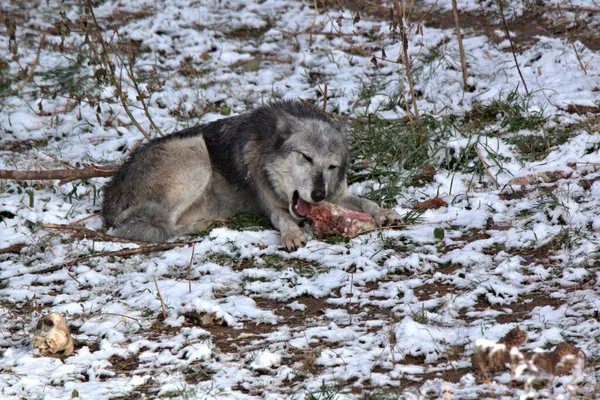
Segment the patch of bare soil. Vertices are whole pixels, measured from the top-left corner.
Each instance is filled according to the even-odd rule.
[[[123,358],[117,355],[113,355],[107,360],[111,363],[113,371],[118,374],[123,374],[129,376],[131,376],[136,369],[137,369],[139,365],[139,361],[137,357],[133,356],[127,358]]]
[[[576,6],[559,8],[547,5],[543,1],[539,0],[528,4],[522,14],[511,18],[508,11],[504,10],[508,25],[516,50],[521,51],[538,42],[538,36],[570,40],[569,42],[580,41],[593,51],[600,51],[600,28],[597,24],[591,23],[592,17],[600,13],[600,9],[588,9]],[[496,4],[485,9],[474,11],[459,11],[460,30],[473,32],[484,35],[499,43],[504,40],[504,28]],[[450,11],[441,12],[429,7],[422,7],[412,12],[407,19],[411,22],[421,22],[430,27],[445,29],[455,29],[454,14]],[[392,10],[388,5],[381,4],[377,1],[351,1],[347,0],[342,2],[344,8],[350,10],[357,15],[368,15],[389,22]],[[327,5],[332,8],[341,3],[329,1]],[[510,51],[510,47],[505,50]]]

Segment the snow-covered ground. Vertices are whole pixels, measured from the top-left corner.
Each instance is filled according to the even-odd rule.
[[[451,127],[435,146],[447,149],[458,159],[476,144],[481,156],[473,155],[464,169],[439,164],[433,182],[403,188],[395,209],[405,215],[417,202],[441,196],[448,206],[426,211],[417,225],[366,234],[340,244],[311,240],[306,247],[290,254],[282,250],[276,230],[216,228],[192,245],[122,258],[102,255],[137,245],[76,236],[74,232],[43,228],[39,224],[67,224],[91,216],[82,222],[89,229],[100,230],[99,206],[106,177],[70,182],[1,180],[0,193],[0,252],[0,278],[0,397],[8,399],[121,398],[329,398],[596,398],[600,392],[599,361],[600,313],[600,124],[600,56],[581,42],[542,36],[516,54],[528,97],[501,25],[493,39],[464,26],[464,45],[472,91],[463,91],[456,32],[415,23],[426,10],[451,11],[450,0],[416,6],[405,22],[409,29],[409,51],[420,115],[462,118],[477,107],[496,101],[523,107],[523,115],[537,115],[546,120],[542,129],[508,132],[505,114],[475,133]],[[365,2],[360,12],[329,4],[284,0],[181,0],[159,1],[106,0],[93,9],[107,42],[136,47],[135,72],[153,121],[164,132],[244,112],[273,98],[300,98],[324,107],[322,92],[327,84],[327,111],[359,118],[372,113],[394,120],[405,118],[412,105],[404,67],[398,63],[403,45],[381,8]],[[112,85],[91,79],[98,71],[82,28],[83,7],[76,2],[5,1],[0,11],[17,25],[12,40],[10,22],[0,28],[0,170],[41,170],[65,168],[79,163],[118,164],[144,138],[115,98]],[[581,373],[558,377],[548,372],[526,373],[512,381],[510,367],[484,380],[476,376],[470,363],[478,339],[497,341],[516,325],[528,333],[522,351],[551,350],[565,340],[583,351],[588,361]],[[41,357],[29,342],[39,317],[54,311],[65,314],[75,340],[75,353],[68,357]],[[129,109],[145,130],[156,137],[124,67],[127,51],[112,60],[129,98]],[[600,9],[593,0],[561,3],[566,18],[598,25],[600,13],[579,14],[578,8]],[[548,145],[543,157],[528,158],[511,139],[517,135],[543,138]],[[462,11],[488,13],[493,24],[499,20],[495,2],[458,1]],[[530,3],[511,2],[506,17],[530,12]],[[518,197],[505,185],[519,177],[527,181]],[[554,144],[547,132],[566,132],[564,140]],[[350,187],[358,194],[369,190],[373,181]],[[561,2],[548,2],[540,12],[547,12]],[[41,33],[46,31],[44,46],[37,56]],[[19,88],[36,62],[33,77]],[[592,110],[590,115],[578,115],[573,109]],[[201,320],[208,315],[213,323],[203,327]],[[488,171],[473,172],[485,162]]]

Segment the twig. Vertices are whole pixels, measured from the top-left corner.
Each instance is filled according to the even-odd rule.
[[[28,274],[46,274],[58,271],[64,268],[70,269],[77,264],[82,263],[94,258],[103,257],[126,257],[134,255],[167,250],[188,246],[197,242],[170,242],[168,243],[162,243],[134,248],[127,248],[115,251],[101,253],[80,257],[74,260],[38,270],[36,271],[27,271],[8,277],[0,278],[0,282],[2,282],[15,277],[19,277]]]
[[[353,315],[354,315],[354,311],[352,303],[353,297],[353,281],[354,273],[356,272],[356,268],[354,264],[350,267],[352,268],[350,274],[350,282],[349,303],[349,325],[352,325]]]
[[[392,23],[397,23],[400,29],[400,32],[402,44],[402,62],[405,68],[412,100],[414,116],[417,122],[420,122],[420,118],[419,114],[418,105],[415,93],[410,60],[408,54],[408,39],[407,30],[404,21],[405,8],[402,9],[402,14],[400,14],[399,0],[394,0],[394,10],[392,18],[397,18],[397,20]],[[420,123],[419,125],[419,131],[421,131]]]
[[[126,243],[131,243],[143,245],[147,245],[149,243],[147,242],[136,241],[125,239],[107,234],[102,232],[92,230],[85,227],[81,225],[71,224],[53,224],[39,223],[38,225],[43,228],[47,229],[64,230],[68,230],[78,232],[85,236],[89,238],[99,239],[105,241],[117,242]]]
[[[310,29],[309,42],[309,46],[312,46],[313,42],[313,39],[312,32],[316,23],[318,12],[318,7],[317,0],[313,0],[314,6],[314,11],[313,20]]]
[[[343,33],[339,31],[333,32],[322,32],[324,31],[312,32],[310,28],[302,31],[291,31],[280,29],[275,29],[283,34],[292,36],[307,35],[323,35],[329,37],[339,36],[340,37],[355,37],[357,34],[351,34]],[[365,55],[366,53],[362,54]]]
[[[587,75],[587,69],[584,65],[581,59],[578,51],[575,45],[573,37],[573,30],[569,30],[566,26],[564,26],[566,34],[567,39],[571,45],[573,49],[579,64],[582,69],[584,73],[584,75]],[[562,12],[562,10],[559,3],[559,5],[557,5],[557,9],[561,18],[564,18]]]
[[[192,250],[190,260],[188,267],[188,293],[191,293],[191,272],[192,266],[195,250],[195,246],[193,243],[192,248]]]
[[[379,4],[366,0],[359,0],[359,3],[367,4],[367,5],[385,10],[390,11],[393,9],[390,7]]]
[[[461,34],[460,24],[457,5],[457,0],[452,0],[452,5],[456,29],[458,45],[463,79],[463,90],[468,91],[468,87],[467,80],[468,80],[467,67],[462,38],[462,32]]]
[[[47,170],[43,171],[36,171],[0,170],[0,179],[21,180],[64,180],[87,179],[97,177],[108,177],[113,175],[117,172],[118,168],[106,167],[97,167],[93,165],[86,164],[80,169]]]
[[[407,227],[411,226],[434,225],[440,225],[452,222],[456,220],[456,218],[452,219],[434,222],[426,222],[415,224],[400,224],[383,226],[364,230],[357,233],[357,236],[368,233],[377,231],[390,230]]]
[[[596,13],[600,13],[600,8],[583,7],[579,6],[560,6],[552,7],[541,5],[535,5],[536,8],[540,8],[544,10],[553,11],[557,11],[560,9],[564,11],[573,12],[581,11],[584,12]]]
[[[128,316],[123,314],[113,313],[100,313],[100,315],[118,316],[118,317],[131,319],[137,322],[140,320],[134,317]]]
[[[29,72],[27,76],[23,82],[16,88],[13,91],[13,93],[16,93],[23,89],[26,85],[33,77],[35,69],[39,60],[40,54],[45,40],[46,32],[44,31],[40,40],[40,41],[36,55],[36,56],[33,62],[29,68]]]
[[[81,287],[83,287],[83,285],[69,272],[67,272],[68,276],[73,280]]]
[[[82,222],[100,215],[100,212],[96,212],[89,215],[87,216],[76,220],[68,224],[70,226],[74,226],[82,224],[80,223]]]
[[[99,60],[101,60],[105,67],[108,71],[108,75],[111,82],[122,105],[124,110],[132,122],[136,127],[144,136],[146,139],[150,140],[150,136],[148,134],[138,122],[131,112],[127,104],[127,96],[122,89],[121,84],[117,78],[114,65],[109,57],[110,51],[102,36],[102,30],[96,18],[93,8],[94,6],[92,0],[86,0],[85,5],[93,21],[94,26],[91,30],[91,32],[97,42],[100,43],[101,49],[100,51],[96,45],[89,41],[90,48]]]
[[[477,144],[476,142],[473,146],[476,152],[478,157],[482,163],[482,164],[488,175],[496,185],[498,187],[500,186],[499,182],[496,179],[491,173],[486,162],[485,161],[481,153],[478,148]]]
[[[151,116],[146,103],[144,99],[144,95],[141,91],[138,84],[134,74],[132,56],[129,57],[129,62],[127,65],[115,52],[115,54],[120,60],[122,64],[126,66],[126,69],[135,89],[138,95],[137,97],[141,104],[144,112],[148,120],[151,125],[160,136],[164,136],[164,135],[160,128],[156,124]]]
[[[158,297],[160,301],[162,310],[163,320],[166,320],[166,314],[164,302],[157,282],[156,277],[157,276],[153,275],[153,279],[156,287]]]
[[[520,69],[520,67],[517,59],[516,52],[505,17],[502,4],[503,0],[497,0],[497,2],[505,30],[511,47],[511,51],[513,56],[518,73],[524,86],[525,91],[528,96],[529,92],[525,81]]]
[[[323,111],[326,111],[327,107],[327,92],[328,86],[326,81],[322,89],[320,85],[318,85],[318,88],[321,93],[322,93],[323,97]]]

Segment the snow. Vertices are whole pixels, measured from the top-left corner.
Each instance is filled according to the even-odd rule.
[[[470,171],[440,169],[425,187],[405,187],[394,209],[404,214],[417,202],[440,195],[449,206],[423,212],[420,222],[403,230],[372,232],[337,245],[315,240],[295,252],[285,253],[276,230],[216,228],[192,246],[127,257],[94,257],[43,275],[40,271],[86,256],[137,246],[86,238],[40,227],[37,223],[66,224],[82,220],[88,229],[100,230],[99,208],[104,177],[67,183],[2,180],[0,188],[0,250],[23,243],[19,251],[0,255],[0,398],[65,399],[77,391],[81,398],[126,398],[136,393],[152,397],[245,399],[325,397],[323,385],[333,391],[340,381],[348,384],[334,398],[355,399],[375,388],[395,388],[406,398],[534,397],[541,394],[510,382],[509,371],[481,384],[468,370],[476,346],[492,346],[516,324],[528,332],[527,349],[547,348],[565,341],[578,345],[590,360],[598,360],[600,253],[599,135],[597,121],[565,112],[568,105],[599,106],[600,56],[580,42],[561,39],[542,36],[516,55],[531,96],[527,97],[503,31],[496,34],[501,42],[472,31],[463,32],[472,92],[463,91],[455,31],[414,24],[408,38],[420,114],[434,116],[463,115],[474,107],[514,95],[557,127],[573,129],[567,141],[551,147],[543,159],[527,160],[500,130],[502,117],[473,136],[451,127],[442,145],[458,159],[478,146],[482,158],[473,158],[468,169],[485,162],[500,185],[496,187],[485,171],[477,180]],[[401,94],[409,99],[403,66],[393,62],[401,56],[402,44],[389,37],[389,21],[362,12],[360,23],[352,24],[355,14],[349,11],[314,9],[312,1],[183,0],[157,1],[105,0],[94,11],[101,24],[114,17],[119,39],[140,43],[136,71],[157,74],[164,86],[148,100],[150,114],[163,133],[218,119],[224,103],[235,116],[276,97],[306,99],[323,106],[319,86],[328,88],[327,112],[361,117],[373,112],[390,119],[406,118],[406,107],[392,102]],[[108,103],[115,91],[110,85],[97,89],[102,107],[72,105],[67,93],[41,98],[32,82],[19,93],[0,96],[0,170],[56,169],[83,163],[118,164],[143,138],[118,102]],[[21,66],[30,66],[35,58],[41,29],[53,29],[61,11],[72,21],[80,21],[81,7],[52,0],[48,2],[9,2],[1,7],[9,15],[27,15],[16,31]],[[76,343],[76,353],[66,358],[40,357],[28,342],[39,318],[53,311],[65,314]],[[62,38],[49,31],[33,78],[37,85],[51,85],[62,80],[51,73],[72,64],[58,49]],[[573,172],[569,178],[523,190],[522,198],[506,198],[504,190],[510,179],[559,170]],[[556,377],[554,398],[591,397],[599,382],[597,362],[582,370],[584,385],[566,390],[570,380]],[[0,28],[0,73],[22,78],[11,54],[5,25]],[[497,2],[457,1],[461,11],[492,10]],[[373,64],[370,55],[357,52],[359,44],[384,50],[388,58]],[[69,49],[85,48],[84,34],[74,29],[64,40]],[[380,183],[372,181],[352,184],[350,191],[363,196]],[[140,106],[130,110],[146,131],[156,135]],[[598,8],[594,1],[556,1],[546,4]],[[86,63],[73,74],[82,81],[94,74],[95,67]],[[512,3],[507,16],[524,14],[527,3]],[[453,369],[466,369],[460,379],[445,380],[442,373]],[[438,11],[451,10],[451,1],[426,1]],[[207,327],[189,316],[209,315],[217,323]],[[359,93],[373,83],[377,91],[366,101]],[[542,131],[519,131],[511,135],[544,136]],[[433,236],[436,226],[446,230],[443,242]],[[196,72],[187,75],[179,71],[187,64]],[[590,23],[598,24],[598,14],[589,13]],[[128,86],[130,100],[138,94]],[[105,31],[105,41],[117,40]]]

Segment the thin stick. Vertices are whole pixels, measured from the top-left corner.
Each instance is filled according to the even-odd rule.
[[[69,277],[73,280],[81,287],[84,286],[69,272],[67,273]]]
[[[564,11],[573,12],[579,12],[577,11],[596,13],[600,13],[600,8],[583,7],[579,6],[566,6],[568,7],[563,6],[551,7],[540,5],[535,5],[536,8],[540,8],[546,10],[551,10],[549,11],[555,10],[555,11],[560,9]]]
[[[96,41],[100,44],[101,48],[100,52],[96,45],[90,45],[91,49],[98,58],[102,61],[109,72],[108,75],[125,112],[136,127],[144,136],[146,139],[150,140],[150,136],[147,133],[134,117],[129,108],[126,101],[126,95],[123,91],[120,83],[116,76],[115,68],[108,55],[109,51],[108,46],[105,42],[102,36],[102,30],[96,18],[93,8],[93,2],[90,0],[86,0],[85,4],[92,18],[94,24],[94,28],[92,33]]]
[[[100,315],[118,316],[118,317],[131,319],[136,321],[139,322],[139,319],[138,319],[134,317],[128,316],[123,314],[113,313],[100,313]]]
[[[403,16],[405,15],[400,15],[400,8],[398,0],[394,0],[394,14],[397,16],[399,25],[402,44],[402,58],[406,73],[412,100],[414,116],[417,122],[420,122],[420,119],[417,101],[415,93],[413,80],[410,62],[408,55],[408,37]],[[403,14],[405,10],[403,8]]]
[[[354,312],[352,303],[353,297],[353,280],[355,269],[354,265],[352,268],[350,283],[350,291],[349,296],[350,294],[349,307],[349,325],[352,325],[352,323]]]
[[[565,26],[565,30],[567,39],[571,45],[573,49],[577,59],[585,75],[587,75],[587,69],[584,65],[581,59],[578,51],[575,45],[573,37],[573,30],[569,31],[569,29]],[[561,18],[563,18],[562,10],[560,6],[558,4],[557,9]]]
[[[328,89],[327,83],[324,83],[324,85],[322,89],[320,85],[318,85],[318,89],[319,89],[323,96],[323,111],[326,111],[327,107],[327,87]]]
[[[175,242],[171,243],[163,243],[135,248],[127,248],[115,251],[107,252],[80,257],[74,260],[38,270],[36,271],[27,271],[8,277],[0,278],[0,282],[2,282],[15,277],[19,277],[28,274],[46,274],[58,271],[66,267],[69,271],[74,266],[94,258],[105,257],[126,257],[134,255],[160,251],[169,250],[175,248],[184,247],[198,242]]]
[[[355,37],[356,34],[343,33],[337,30],[335,33],[331,32],[322,32],[324,31],[312,32],[309,28],[302,31],[290,31],[279,29],[275,29],[283,34],[292,36],[307,35],[323,35],[329,37],[337,36],[342,37]],[[363,55],[365,54],[367,53],[363,53]]]
[[[502,4],[503,0],[497,0],[497,2],[503,23],[511,48],[511,50],[515,63],[518,73],[524,86],[525,91],[528,96],[529,92],[525,81],[520,69],[520,67],[517,59],[516,52],[510,33],[505,17]]]
[[[367,5],[382,9],[390,11],[393,8],[386,6],[382,5],[366,0],[362,0],[358,2],[360,3],[367,4]]]
[[[160,301],[162,310],[163,320],[166,320],[166,315],[165,306],[163,300],[155,275],[153,275],[154,282],[157,290],[157,294]]]
[[[467,91],[468,89],[467,81],[468,77],[466,60],[464,50],[458,12],[457,4],[457,0],[452,0],[452,5],[454,17],[456,28],[457,38],[461,62],[461,66],[463,79],[463,90]]]
[[[456,220],[454,217],[453,219],[434,222],[425,222],[417,224],[400,224],[383,226],[375,228],[366,229],[358,232],[356,236],[368,233],[377,231],[390,230],[412,226],[433,225],[440,225],[452,222]]]
[[[82,224],[80,223],[82,222],[100,215],[100,212],[96,212],[92,214],[74,221],[68,224],[70,226],[74,226]]]
[[[481,153],[478,148],[477,144],[476,142],[473,146],[482,164],[488,175],[496,185],[498,188],[500,185],[496,179],[491,173]]]
[[[38,223],[39,226],[46,229],[63,230],[69,230],[77,232],[89,238],[99,239],[106,241],[126,243],[131,243],[143,245],[148,245],[148,242],[136,241],[125,239],[115,236],[109,235],[105,233],[89,229],[81,225],[71,224],[56,224]]]
[[[192,245],[192,250],[189,264],[188,269],[188,293],[191,293],[191,272],[192,266],[195,250],[195,245]]]
[[[30,67],[29,72],[27,76],[23,82],[16,88],[13,91],[13,93],[16,93],[23,89],[26,85],[33,77],[35,69],[39,60],[40,55],[42,48],[44,44],[46,32],[44,31],[40,40],[40,41],[36,55],[35,59]]]
[[[112,176],[117,172],[118,168],[102,167],[96,167],[92,165],[86,165],[80,169],[70,169],[54,170],[36,171],[0,170],[0,179],[21,180],[50,180],[81,179],[87,179],[97,177],[107,177]]]
[[[309,42],[309,46],[312,46],[313,42],[313,36],[312,32],[316,23],[318,12],[318,7],[317,0],[313,0],[314,6],[314,14],[312,23],[310,29]]]
[[[132,57],[129,58],[129,63],[127,64],[120,58],[118,54],[114,53],[118,57],[122,64],[126,66],[126,69],[136,91],[143,110],[151,125],[160,136],[164,136],[163,132],[160,129],[156,124],[151,116],[146,103],[144,99],[144,96],[139,86],[134,74]]]

